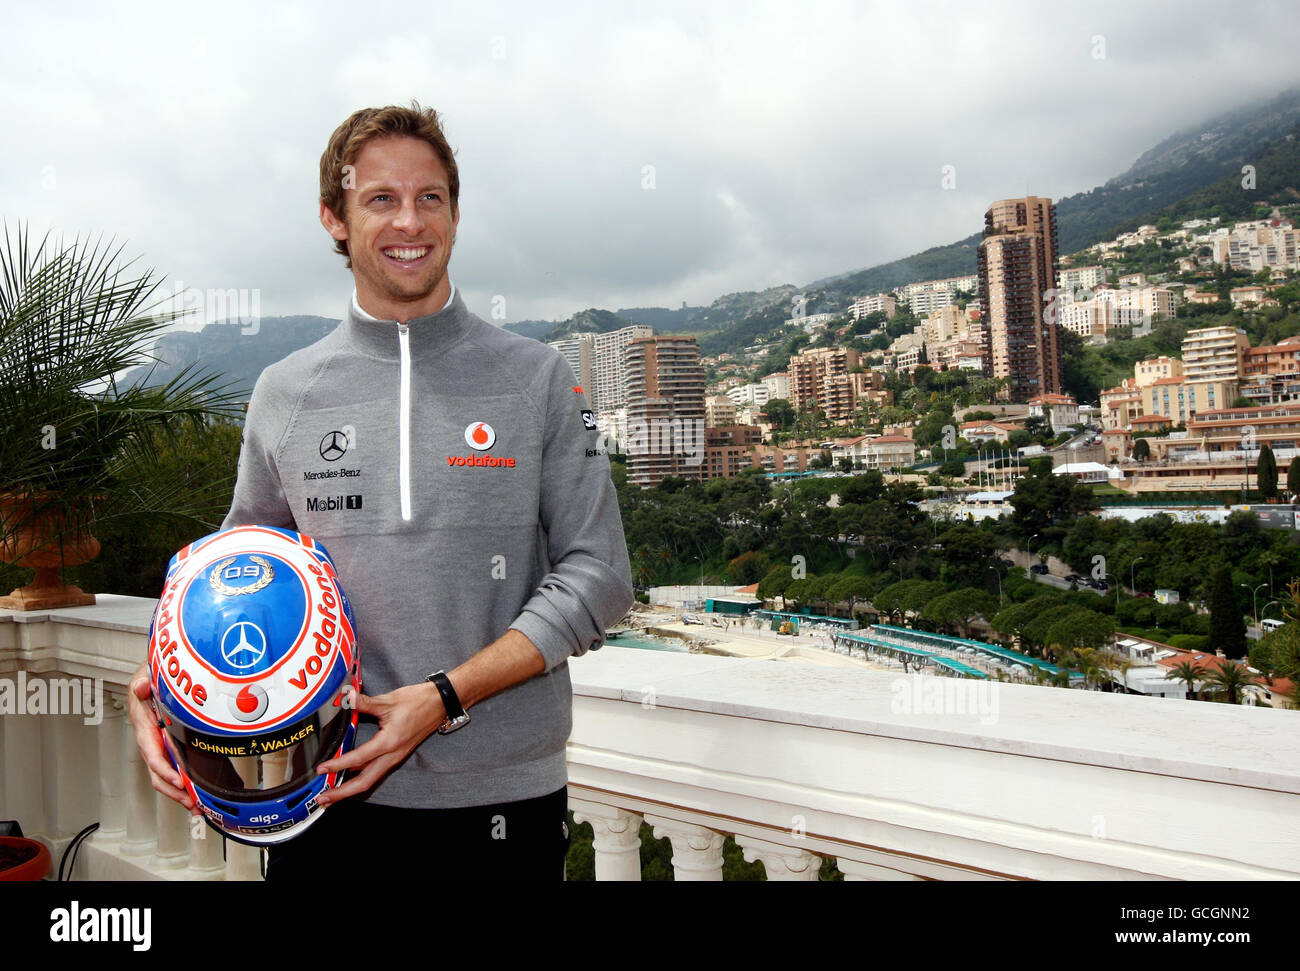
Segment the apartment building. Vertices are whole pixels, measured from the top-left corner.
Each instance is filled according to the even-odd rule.
[[[955,306],[947,306],[930,311],[925,318],[922,328],[926,343],[937,343],[965,337],[968,330],[968,319],[965,313]]]
[[[1167,418],[1175,424],[1186,424],[1197,413],[1230,407],[1237,395],[1238,381],[1198,380],[1193,381],[1183,377],[1170,377],[1157,380],[1140,389],[1144,416],[1160,415]]]
[[[984,237],[979,246],[978,257],[981,305],[984,309],[986,374],[1007,380],[1005,395],[1014,401],[1024,401],[1041,394],[1059,393],[1062,381],[1062,368],[1056,319],[1046,312],[1046,301],[1057,280],[1058,245],[1055,207],[1048,198],[1030,197],[995,201],[986,213]]]
[[[1059,304],[1057,309],[1059,326],[1082,337],[1103,336],[1113,327],[1113,304],[1107,301],[1093,299]]]
[[[1104,431],[1121,431],[1129,428],[1133,420],[1143,415],[1141,392],[1142,386],[1133,378],[1127,378],[1118,386],[1103,390],[1099,394],[1101,418]]]
[[[1059,270],[1057,276],[1057,288],[1066,293],[1072,293],[1079,290],[1089,290],[1107,281],[1107,271],[1100,265],[1091,266],[1064,268]]]
[[[705,461],[705,473],[707,478],[733,478],[742,471],[754,467],[757,463],[753,447],[761,443],[761,433],[758,428],[746,425],[728,425],[717,427],[709,427],[706,432]]]
[[[832,422],[849,418],[853,411],[853,402],[848,391],[848,382],[836,379],[845,378],[850,370],[858,366],[860,358],[856,350],[846,348],[832,347],[806,350],[791,358],[788,368],[789,378],[789,400],[797,411],[820,407]]]
[[[1241,376],[1243,359],[1249,344],[1244,329],[1223,326],[1188,331],[1182,343],[1182,356],[1184,375],[1188,381],[1201,381],[1205,380],[1237,382]]]
[[[876,469],[881,471],[904,468],[916,462],[915,444],[909,436],[893,434],[864,436],[836,444],[831,450],[833,461],[837,464],[844,457],[852,462],[855,469]]]
[[[549,345],[560,351],[573,372],[576,384],[582,387],[587,393],[594,406],[595,392],[594,385],[593,362],[596,334],[588,332],[576,334],[560,341],[549,342]]]
[[[1184,376],[1184,366],[1183,361],[1167,356],[1160,356],[1139,361],[1134,367],[1134,380],[1136,387],[1144,387],[1158,380]]]
[[[656,486],[667,475],[701,479],[704,473],[705,373],[700,361],[699,348],[694,338],[674,335],[638,337],[627,344],[624,354],[627,367],[626,386],[629,437],[627,466],[629,481],[644,488]]]
[[[1035,396],[1029,400],[1029,416],[1047,419],[1053,431],[1057,433],[1079,423],[1079,405],[1073,397],[1065,394],[1054,393]]]
[[[615,331],[595,334],[592,352],[592,382],[594,390],[590,397],[593,409],[598,415],[627,407],[627,387],[628,369],[624,354],[632,341],[652,337],[654,333],[653,327],[645,325],[632,325]]]
[[[753,383],[731,387],[725,393],[737,407],[749,404],[763,406],[773,397],[769,385],[761,383]]]
[[[889,320],[896,314],[897,300],[890,294],[876,294],[857,298],[850,308],[851,315],[855,321],[872,313],[883,311]]]
[[[1011,432],[1024,429],[1023,423],[985,420],[976,420],[961,423],[958,427],[958,436],[969,442],[982,444],[991,441],[1003,444],[1007,444]]]
[[[768,398],[779,398],[789,400],[790,396],[790,385],[788,372],[777,372],[763,377],[760,381],[768,390]]]
[[[1265,269],[1300,269],[1300,233],[1287,220],[1262,220],[1258,221],[1238,223],[1228,230],[1221,230],[1208,238],[1214,263],[1227,265],[1236,270],[1255,272]]]
[[[705,398],[705,419],[708,427],[736,425],[737,406],[727,395],[712,395]]]
[[[958,291],[973,294],[978,291],[978,276],[965,276],[908,284],[897,291],[901,301],[907,305],[914,315],[923,316],[934,311],[955,305]]]
[[[1242,357],[1242,378],[1249,378],[1261,375],[1274,375],[1300,371],[1300,336],[1285,339],[1277,345],[1264,345],[1246,348]]]

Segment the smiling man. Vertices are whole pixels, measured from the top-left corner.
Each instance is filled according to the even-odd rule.
[[[364,688],[358,748],[319,770],[350,769],[350,780],[318,800],[331,808],[302,836],[270,850],[268,880],[336,876],[341,850],[365,860],[367,876],[414,877],[441,870],[459,877],[561,879],[568,842],[565,746],[573,717],[567,659],[597,646],[634,600],[623,533],[607,461],[582,417],[587,401],[562,356],[547,346],[499,329],[469,312],[447,273],[460,215],[458,167],[434,111],[414,105],[357,111],[335,131],[320,162],[320,220],[353,273],[356,289],[343,322],[329,336],[264,370],[250,401],[233,503],[223,526],[258,524],[291,527],[320,541],[330,551],[356,614]],[[147,674],[132,703],[132,719],[156,789],[189,806],[141,703],[148,697]]]

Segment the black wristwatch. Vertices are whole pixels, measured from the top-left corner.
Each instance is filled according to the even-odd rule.
[[[469,723],[470,717],[463,707],[455,690],[445,672],[440,670],[428,676],[425,680],[433,683],[441,695],[446,715],[444,723],[438,727],[437,732],[441,734],[448,734],[460,728]]]

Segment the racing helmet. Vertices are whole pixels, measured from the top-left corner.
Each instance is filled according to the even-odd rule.
[[[316,797],[343,782],[344,772],[317,774],[318,765],[353,749],[358,718],[353,692],[360,692],[359,653],[352,610],[327,550],[309,537],[283,528],[240,526],[213,533],[186,546],[172,557],[150,630],[148,659],[153,705],[164,745],[186,788],[211,826],[234,840],[254,845],[276,844],[301,834],[323,811]]]

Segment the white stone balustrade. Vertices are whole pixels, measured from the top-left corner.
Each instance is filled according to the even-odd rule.
[[[823,858],[833,858],[846,880],[986,879],[1267,879],[1300,877],[1300,844],[1285,837],[1300,807],[1300,749],[1294,745],[1298,712],[898,674],[609,647],[572,661],[575,724],[569,745],[570,804],[578,821],[593,824],[597,880],[639,880],[641,821],[671,843],[677,880],[721,879],[723,837],[733,835],[748,861],[762,861],[769,880],[817,880]],[[142,660],[153,600],[103,596],[98,606],[22,614],[0,612],[0,678],[101,678],[104,717],[94,725],[78,714],[0,717],[0,819],[14,818],[51,848],[56,865],[73,836],[90,822],[101,827],[80,849],[74,873],[77,879],[259,879],[260,851],[193,828],[187,813],[152,790],[124,709],[126,681]]]

